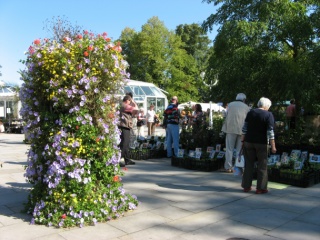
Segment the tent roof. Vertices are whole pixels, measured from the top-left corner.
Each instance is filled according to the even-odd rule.
[[[212,110],[216,112],[223,111],[226,109],[220,105],[222,104],[215,103],[211,103],[211,106]],[[191,107],[196,104],[197,104],[197,102],[194,102],[190,101],[188,102],[182,103],[178,105],[179,110],[180,109],[184,109],[184,107]],[[205,111],[207,111],[207,109],[210,109],[210,103],[198,103],[199,104],[202,106],[202,110]]]

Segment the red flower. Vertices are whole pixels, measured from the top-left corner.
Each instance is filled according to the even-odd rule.
[[[80,129],[79,128],[79,126],[76,126],[76,130]]]
[[[86,51],[84,53],[85,58],[86,57],[90,54]]]
[[[113,47],[114,50],[120,52],[122,51],[122,49],[120,45],[122,44],[118,41],[116,46]]]
[[[119,182],[119,176],[114,176],[113,179],[114,182]]]
[[[91,46],[88,46],[88,50],[91,51],[93,50],[93,46],[89,45]]]
[[[34,44],[39,45],[40,44],[40,40],[39,39],[35,39],[37,40],[34,40]]]
[[[66,219],[67,218],[66,214],[63,214],[61,217],[62,219]]]
[[[87,29],[86,31],[85,29],[84,34],[87,35],[88,33]]]
[[[77,37],[78,39],[82,39],[83,38],[81,34],[78,34]]]
[[[96,142],[99,142],[100,140],[99,136],[97,139],[96,137]]]
[[[106,41],[109,42],[112,40],[109,38],[105,38]]]
[[[115,46],[112,48],[116,51],[121,52],[122,50],[121,46]]]
[[[106,37],[107,35],[107,33],[105,32],[103,32],[102,36]]]

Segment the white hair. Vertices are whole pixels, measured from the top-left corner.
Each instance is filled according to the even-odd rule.
[[[244,101],[246,99],[246,95],[243,93],[238,93],[236,97],[236,100]]]
[[[270,99],[263,97],[261,97],[257,104],[257,105],[259,108],[263,108],[268,110],[271,106],[272,104],[270,100]]]

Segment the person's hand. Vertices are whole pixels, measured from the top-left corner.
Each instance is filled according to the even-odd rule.
[[[276,153],[277,149],[276,151],[276,147],[272,147],[271,150],[272,153]]]

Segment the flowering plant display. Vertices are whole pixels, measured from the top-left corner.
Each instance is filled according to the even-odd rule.
[[[137,198],[133,195],[126,193],[121,182],[122,171],[119,166],[120,156],[120,131],[117,126],[119,122],[119,112],[116,108],[116,104],[119,100],[117,94],[120,88],[124,86],[129,75],[126,71],[128,65],[121,55],[121,45],[113,43],[106,33],[96,35],[85,31],[73,38],[66,37],[60,42],[48,39],[36,39],[29,49],[26,60],[22,61],[26,66],[26,70],[21,72],[21,78],[24,82],[20,91],[20,97],[22,104],[21,114],[26,124],[24,129],[31,144],[28,153],[28,163],[25,174],[27,181],[33,184],[27,205],[27,211],[33,215],[32,223],[43,224],[50,226],[63,227],[92,225],[121,216],[125,211],[135,209],[138,204]]]

